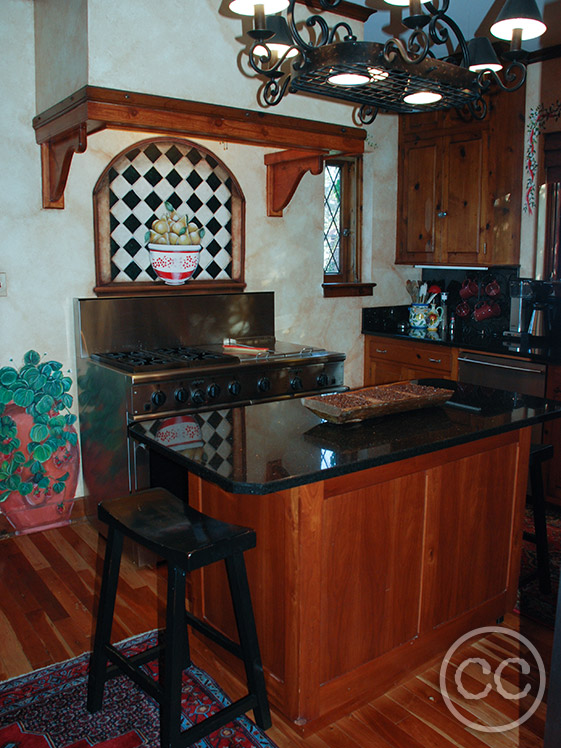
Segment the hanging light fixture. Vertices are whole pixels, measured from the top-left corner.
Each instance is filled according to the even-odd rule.
[[[543,34],[547,30],[535,0],[507,0],[497,19],[491,28],[491,33],[498,38],[509,41],[513,38],[515,32],[520,31],[521,40],[526,40],[535,38]]]
[[[469,62],[469,70],[477,73],[482,71],[491,70],[496,72],[502,69],[503,65],[499,61],[490,40],[486,37],[477,37],[472,39],[468,42]]]
[[[249,65],[265,81],[259,98],[266,107],[278,104],[287,92],[304,92],[312,95],[351,102],[358,105],[358,118],[365,124],[372,122],[379,111],[405,113],[431,109],[468,109],[475,118],[483,119],[487,111],[484,95],[493,84],[506,91],[515,91],[524,84],[526,77],[521,41],[541,35],[546,29],[535,0],[507,0],[491,30],[496,37],[510,41],[510,49],[501,56],[508,62],[501,79],[497,74],[502,67],[488,38],[475,38],[468,43],[458,25],[448,13],[450,0],[440,0],[437,7],[429,0],[385,0],[388,5],[409,7],[409,14],[401,20],[412,31],[405,42],[396,36],[383,43],[358,41],[348,23],[339,21],[330,29],[323,15],[313,14],[304,23],[310,31],[309,39],[304,39],[298,29],[294,16],[295,0],[230,0],[229,7],[234,12],[254,18],[253,28],[248,32],[253,41],[249,51]],[[318,0],[324,11],[335,11],[341,0]],[[451,57],[447,46],[452,42],[450,30],[455,37],[458,54]],[[440,59],[432,51],[443,44],[448,53]],[[287,23],[283,16],[274,15],[287,8]]]
[[[267,58],[272,53],[271,61],[275,61],[284,55],[286,60],[299,54],[297,48],[292,45],[292,41],[286,20],[282,16],[276,15],[269,15],[265,17],[264,31],[267,32],[266,39],[266,45],[257,45],[254,50],[254,54]]]

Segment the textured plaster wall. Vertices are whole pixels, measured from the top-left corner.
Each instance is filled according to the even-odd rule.
[[[258,109],[255,99],[256,82],[245,80],[233,63],[239,48],[232,39],[243,31],[239,18],[217,17],[211,0],[187,0],[194,10],[191,14],[179,13],[185,2],[162,0],[155,15],[153,3],[146,0],[112,3],[101,0],[88,0],[88,59],[77,64],[76,50],[83,43],[82,2],[37,0],[36,48],[34,34],[34,5],[32,0],[2,0],[0,7],[0,40],[3,60],[0,75],[3,105],[0,111],[0,198],[0,271],[7,273],[8,296],[0,298],[0,367],[9,363],[20,366],[25,352],[32,348],[61,363],[74,379],[74,335],[72,298],[91,295],[95,279],[93,240],[92,187],[109,161],[126,146],[146,137],[146,133],[105,131],[89,137],[87,151],[74,157],[65,194],[65,210],[41,209],[40,147],[34,142],[33,115],[73,92],[63,87],[81,83],[87,68],[89,84],[123,88]],[[380,117],[369,129],[369,145],[365,160],[364,227],[364,279],[378,282],[373,297],[324,299],[322,293],[322,178],[305,176],[283,218],[266,218],[264,149],[201,141],[227,163],[238,178],[247,199],[246,250],[246,278],[248,290],[275,290],[278,338],[324,346],[347,353],[346,382],[353,387],[362,383],[362,337],[360,333],[360,307],[408,302],[401,273],[393,265],[396,208],[397,120],[394,116]],[[292,96],[274,112],[350,124],[350,107]],[[209,39],[223,56],[217,65],[209,64]],[[36,73],[42,104],[36,104]],[[68,35],[76,34],[80,45],[72,45]],[[165,49],[178,50],[173,60]],[[67,20],[63,9],[72,9]]]
[[[88,83],[88,0],[34,0],[35,9],[34,18],[35,38],[36,76],[35,84],[37,113],[44,111]],[[28,5],[34,4],[29,0]]]

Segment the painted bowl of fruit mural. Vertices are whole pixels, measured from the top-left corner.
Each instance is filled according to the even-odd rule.
[[[153,244],[149,243],[148,247],[152,267],[159,278],[169,285],[181,285],[191,278],[198,266],[201,249],[201,245],[175,245]]]

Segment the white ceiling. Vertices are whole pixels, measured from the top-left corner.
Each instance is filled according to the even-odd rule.
[[[451,0],[448,14],[460,27],[467,40],[476,35],[487,35],[493,39],[489,32],[489,28],[504,5],[505,0]],[[402,34],[406,31],[401,22],[402,15],[407,15],[409,9],[390,5],[383,0],[350,0],[356,4],[377,10],[365,24],[365,40],[383,42],[392,36]],[[552,46],[561,43],[561,0],[536,0],[549,31],[540,38],[523,42],[523,48],[529,52]],[[438,5],[438,0],[433,0],[433,5]]]

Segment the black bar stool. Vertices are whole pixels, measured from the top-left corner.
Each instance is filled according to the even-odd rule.
[[[90,663],[87,703],[88,710],[93,713],[101,708],[105,683],[108,679],[124,673],[158,702],[160,709],[160,738],[162,748],[184,748],[195,743],[252,708],[257,725],[265,730],[272,726],[243,552],[256,545],[255,531],[247,528],[225,523],[200,513],[163,489],[155,488],[98,504],[98,517],[109,526],[93,650]],[[168,569],[165,641],[137,655],[126,657],[110,643],[111,632],[124,535],[166,559]],[[244,661],[248,687],[248,694],[185,731],[180,730],[182,671],[191,664],[187,624]],[[218,630],[192,615],[185,607],[186,573],[221,560],[225,561],[240,643],[227,638]],[[139,669],[141,665],[158,657],[161,652],[164,658],[157,682]]]
[[[520,584],[524,584],[537,576],[539,584],[539,588],[542,593],[547,594],[551,593],[551,581],[547,529],[547,520],[545,510],[545,494],[542,467],[543,462],[553,457],[553,444],[531,444],[529,468],[529,477],[534,525],[534,533],[523,531],[523,538],[535,544],[536,548],[537,571],[525,577]]]

